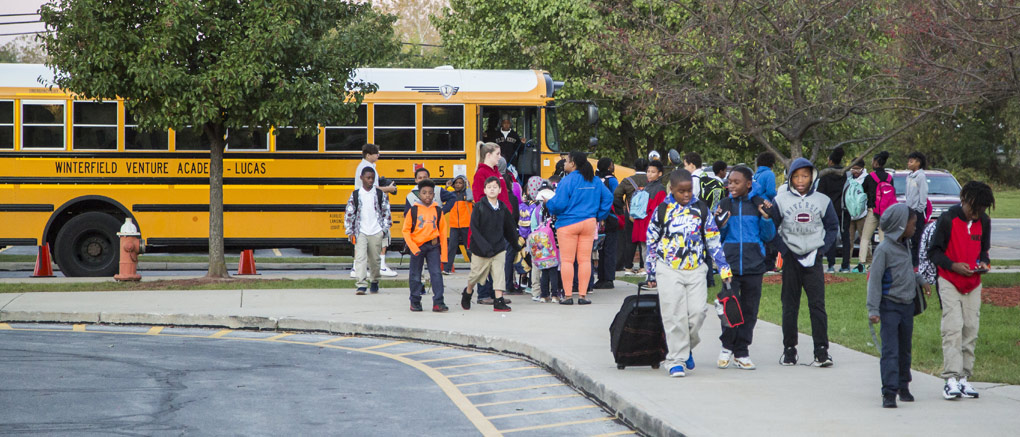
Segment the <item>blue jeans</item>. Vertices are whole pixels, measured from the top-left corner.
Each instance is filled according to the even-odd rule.
[[[410,260],[409,285],[410,285],[410,301],[413,303],[420,303],[422,294],[424,294],[424,286],[422,279],[423,264],[427,263],[433,291],[434,295],[433,298],[434,304],[440,304],[444,303],[444,290],[443,277],[440,266],[441,258],[441,245],[428,242],[420,246],[420,251],[418,255],[411,255]]]
[[[912,342],[914,303],[901,304],[884,299],[880,303],[880,308],[882,352],[880,360],[880,366],[883,395],[896,395],[901,388],[907,388],[912,379],[910,374]]]

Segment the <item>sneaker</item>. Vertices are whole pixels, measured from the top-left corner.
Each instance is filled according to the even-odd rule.
[[[485,305],[493,305],[494,303],[494,299],[492,298],[479,298],[477,301],[478,304]]]
[[[541,303],[548,303],[552,302],[555,303],[558,301],[554,301],[553,298],[544,297],[546,298],[544,298],[540,297],[538,301]]]
[[[896,395],[892,394],[883,395],[882,408],[897,408],[896,399]]]
[[[689,355],[688,359],[685,361],[685,365],[686,369],[693,370],[695,367],[695,363],[694,361],[692,351]]]
[[[397,273],[388,266],[389,265],[383,264],[380,267],[380,275],[382,276],[389,277],[393,277],[397,276]]]
[[[410,305],[410,311],[415,312],[422,312],[423,310],[422,306],[420,302],[411,302]]]
[[[781,357],[780,364],[784,366],[793,366],[797,364],[798,358],[797,351],[795,347],[786,347]]]
[[[471,294],[467,293],[466,288],[462,291],[462,296],[461,303],[462,309],[466,310],[470,310],[471,304]]]
[[[573,298],[566,298],[559,301],[560,306],[561,305],[573,305],[574,303]]]
[[[532,296],[532,301],[538,302],[542,302],[543,300],[544,299],[539,296]]]
[[[550,303],[559,303],[560,301],[561,300],[557,297],[553,296],[554,297],[548,298]]]
[[[442,273],[444,275],[451,275],[452,273],[453,272],[443,270]]]
[[[953,400],[962,396],[962,393],[960,389],[960,385],[956,379],[952,377],[947,379],[943,389],[943,395],[945,399],[949,400]]]
[[[615,288],[614,282],[610,281],[604,281],[602,282],[598,282],[594,285],[594,289],[611,289]]]
[[[852,271],[850,268],[846,267],[839,269],[839,273],[851,273]]]
[[[731,362],[733,356],[733,352],[727,349],[722,349],[719,354],[717,361],[717,367],[721,369],[728,368]]]
[[[669,376],[674,377],[683,377],[686,375],[684,366],[682,365],[676,365],[678,366],[671,367],[669,370]]]
[[[511,308],[507,304],[506,299],[502,297],[494,300],[493,308],[494,312],[510,312]]]
[[[448,306],[442,303],[438,304],[434,304],[432,311],[435,312],[446,312],[449,310]]]
[[[866,267],[861,263],[859,263],[852,271],[852,272],[859,273],[863,273],[866,271]]]
[[[356,295],[363,295],[367,294],[367,288],[363,287],[359,287],[356,291]]]
[[[370,285],[370,290],[369,288],[370,293],[374,294],[379,293],[379,283],[377,282],[372,282]]]
[[[830,274],[834,274],[836,272],[833,266],[829,266],[826,270],[826,273]]]
[[[621,273],[625,276],[632,276],[636,274],[634,270],[635,269],[624,269]]]
[[[352,268],[349,275],[352,278],[356,278],[356,271]]]
[[[899,399],[904,402],[914,402],[915,398],[910,392],[908,387],[904,387],[898,390]]]
[[[735,364],[738,369],[748,370],[752,370],[756,369],[756,367],[752,360],[748,357],[735,357],[734,360]]]
[[[963,398],[978,398],[979,394],[973,386],[968,382],[966,378],[961,378],[958,382],[961,394]]]
[[[512,287],[510,288],[504,292],[504,294],[515,295],[522,295],[524,294],[524,290],[516,287]]]
[[[584,297],[580,297],[578,300],[578,305],[587,305],[591,304],[591,301]]]
[[[811,364],[812,366],[825,368],[833,366],[833,362],[831,356],[823,352],[824,355],[816,354],[815,359]]]
[[[532,294],[533,292],[533,291],[532,287],[525,287],[524,290],[524,292],[528,294]]]

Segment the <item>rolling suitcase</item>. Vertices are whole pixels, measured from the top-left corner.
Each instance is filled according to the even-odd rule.
[[[661,362],[666,358],[667,348],[659,305],[659,296],[655,294],[641,294],[642,286],[638,284],[638,293],[625,298],[621,308],[610,326],[611,348],[618,369],[623,369],[628,366],[650,366],[654,369],[659,368]]]

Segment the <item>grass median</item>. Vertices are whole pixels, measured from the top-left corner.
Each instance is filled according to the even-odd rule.
[[[1020,190],[998,190],[994,193],[995,201],[995,209],[988,212],[991,218],[1020,218]]]
[[[979,337],[976,352],[975,374],[971,379],[975,381],[1020,384],[1020,374],[1015,369],[1020,361],[1020,331],[1017,324],[1020,319],[1020,307],[1003,307],[982,303]],[[875,356],[879,355],[872,341],[867,319],[866,300],[866,279],[864,274],[850,274],[848,282],[826,284],[826,308],[828,316],[828,332],[830,341]],[[912,361],[913,369],[937,376],[941,372],[942,358],[940,326],[941,309],[934,293],[928,300],[929,309],[915,319]],[[781,325],[780,284],[764,284],[759,314],[759,319]],[[983,281],[984,287],[1020,287],[1020,273],[987,274]],[[806,296],[802,296],[798,325],[800,332],[810,335],[811,329],[807,308]],[[758,361],[778,360],[782,351],[759,351]],[[799,351],[802,359],[810,359],[810,344],[802,344]],[[640,282],[644,278],[629,277],[620,279],[633,283]],[[713,300],[716,290],[709,293],[709,301]],[[708,339],[706,344],[712,347],[714,339]],[[833,356],[838,366],[839,357]]]

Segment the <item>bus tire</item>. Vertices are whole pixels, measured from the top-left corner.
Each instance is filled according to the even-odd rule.
[[[119,261],[119,238],[116,234],[120,227],[120,222],[114,217],[108,214],[99,212],[87,212],[71,218],[58,232],[55,245],[55,260],[64,276],[73,277],[95,277],[112,276],[117,273]]]

